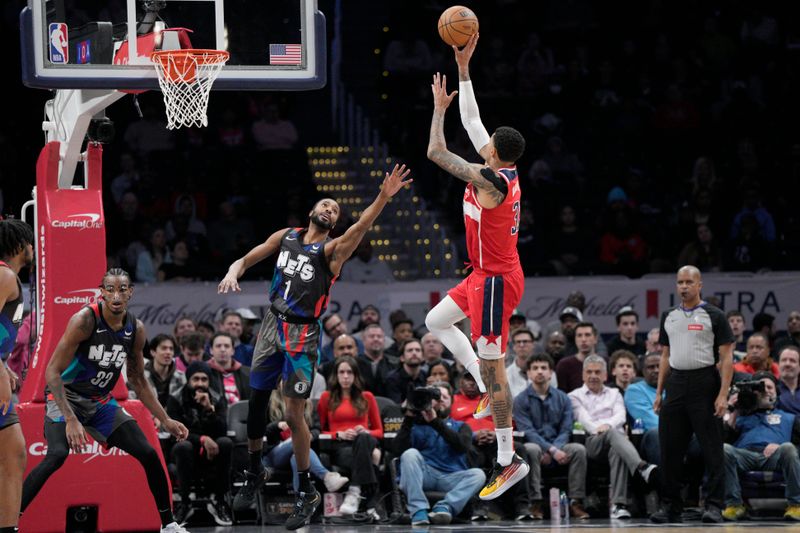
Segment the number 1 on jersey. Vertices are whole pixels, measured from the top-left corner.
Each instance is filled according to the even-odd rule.
[[[284,300],[288,302],[288,296],[292,280],[287,280],[286,287],[283,297]]]

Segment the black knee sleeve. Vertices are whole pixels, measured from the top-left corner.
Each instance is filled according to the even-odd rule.
[[[253,440],[261,439],[264,437],[267,423],[267,408],[271,391],[252,389],[248,405],[248,416],[247,427],[248,439]]]

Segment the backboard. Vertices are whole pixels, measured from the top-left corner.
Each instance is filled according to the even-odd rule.
[[[227,50],[231,57],[213,86],[213,90],[295,90],[321,88],[326,82],[326,32],[324,15],[317,10],[316,0],[150,0],[30,0],[20,15],[23,83],[30,87],[50,89],[116,89],[133,90],[158,88],[156,72],[149,58],[153,50],[187,48]],[[127,39],[135,34],[137,39]]]

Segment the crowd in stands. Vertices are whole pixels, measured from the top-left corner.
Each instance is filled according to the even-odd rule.
[[[511,318],[506,363],[512,393],[516,452],[528,458],[532,468],[528,478],[489,506],[474,496],[484,483],[497,449],[492,418],[476,419],[473,414],[481,396],[474,379],[424,326],[417,327],[400,309],[391,313],[392,332],[385,332],[375,306],[365,306],[354,332],[338,313],[327,314],[321,322],[326,336],[305,417],[312,433],[311,473],[327,492],[342,492],[338,513],[346,517],[362,511],[377,519],[384,516],[375,509],[384,494],[398,488],[405,496],[406,512],[415,525],[444,524],[456,519],[496,519],[539,520],[547,515],[548,488],[562,475],[571,517],[578,519],[601,516],[623,519],[652,512],[658,501],[660,451],[657,414],[653,411],[661,352],[658,329],[640,332],[638,310],[624,306],[617,314],[617,334],[601,339],[594,325],[582,316],[585,297],[578,291],[570,294],[557,322],[542,326],[515,312]],[[243,466],[236,463],[228,412],[249,397],[249,367],[258,319],[250,309],[227,310],[215,324],[198,324],[186,316],[176,320],[172,334],[158,334],[148,341],[145,375],[161,404],[190,430],[189,439],[178,444],[164,432],[161,443],[180,500],[176,505],[176,519],[187,520],[197,511],[198,472],[209,476],[207,510],[220,526],[233,522],[228,504]],[[735,309],[726,313],[737,342],[734,384],[759,379],[774,402],[728,419],[726,519],[739,520],[746,514],[738,475],[751,470],[780,470],[786,482],[787,518],[800,521],[797,446],[800,435],[800,311],[791,311],[784,330],[777,334],[773,316],[757,315],[750,319]],[[276,390],[270,401],[263,461],[271,475],[287,471],[286,487],[298,484],[282,392]],[[702,500],[703,457],[695,441],[689,446],[689,502]],[[27,365],[26,344],[22,338],[8,361],[24,377]],[[388,464],[399,473],[399,484],[393,486],[385,473]],[[445,494],[439,501],[428,501],[430,490]],[[609,495],[608,509],[601,505]]]

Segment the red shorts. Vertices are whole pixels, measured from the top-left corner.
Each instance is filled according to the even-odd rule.
[[[471,321],[471,332],[472,342],[477,346],[478,354],[498,358],[505,354],[508,338],[510,316],[521,300],[524,290],[524,275],[521,268],[509,273],[493,276],[474,271],[458,285],[447,293]]]

